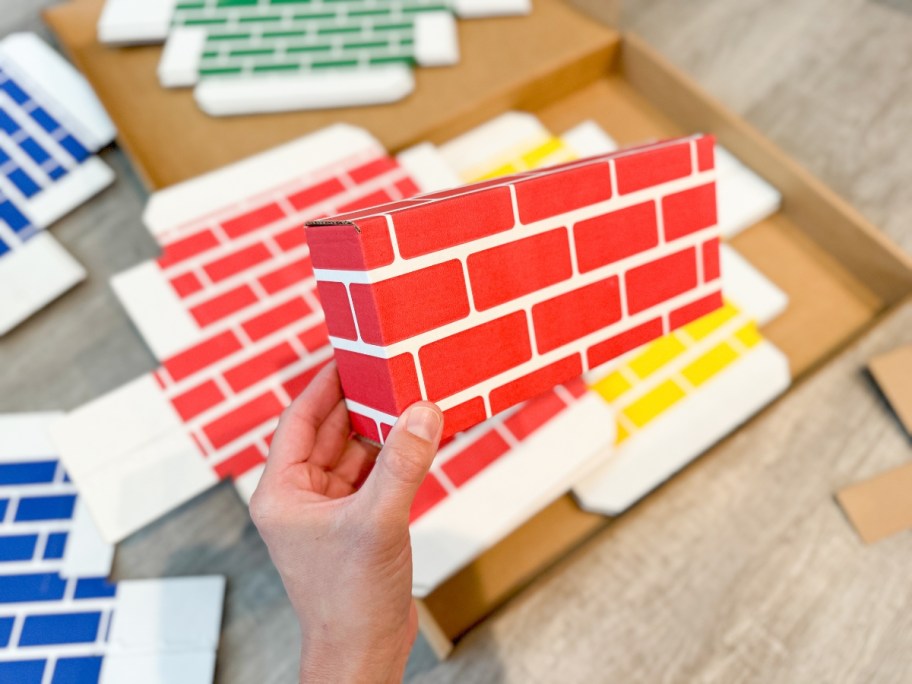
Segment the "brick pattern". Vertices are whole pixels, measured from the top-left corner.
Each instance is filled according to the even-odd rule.
[[[99,577],[65,578],[60,573],[71,527],[77,492],[54,455],[0,460],[0,682],[76,681],[90,683],[97,682],[116,599],[116,586]]]
[[[411,511],[411,522],[415,523],[440,503],[479,476],[489,467],[499,460],[508,456],[511,450],[524,443],[534,440],[536,431],[572,406],[586,389],[581,380],[577,379],[548,390],[533,400],[503,413],[473,430],[460,435],[442,446],[427,477],[419,489]]]
[[[345,314],[348,337],[332,336],[333,347],[346,353],[338,365],[352,412],[378,423],[369,431],[381,433],[419,392],[446,410],[482,400],[485,418],[494,414],[493,397],[499,396],[497,411],[532,396],[519,390],[527,377],[529,390],[542,390],[534,374],[561,362],[565,369],[588,371],[721,305],[716,225],[708,220],[714,213],[714,171],[698,169],[697,137],[657,144],[417,198],[412,201],[308,223],[308,234],[320,289],[345,287],[361,303]],[[376,383],[379,392],[365,391],[352,362],[358,355],[376,360],[397,359],[398,373],[391,383]],[[602,226],[631,226],[632,243],[604,237]],[[462,281],[431,276],[449,263],[463,267]],[[353,316],[359,337],[352,340],[350,321]],[[331,327],[340,311],[326,311]],[[414,288],[415,281],[428,284],[419,295]],[[551,374],[548,382],[569,379]]]
[[[655,420],[748,353],[763,340],[754,322],[730,302],[722,307],[689,323],[632,354],[609,372],[591,380],[591,389],[597,392],[615,409],[617,416],[617,442],[620,446],[632,435],[650,426]]]
[[[39,230],[28,217],[28,203],[42,191],[66,176],[74,167],[89,158],[90,152],[58,117],[50,112],[20,75],[13,75],[14,67],[0,56],[0,258],[14,251]]]
[[[162,238],[163,252],[157,263],[159,276],[172,287],[188,315],[198,327],[203,339],[193,346],[164,360],[154,376],[204,456],[220,478],[235,478],[262,464],[279,414],[332,356],[303,226],[305,220],[345,208],[349,211],[377,200],[396,201],[417,191],[413,182],[395,161],[372,150],[345,160],[303,181],[296,181],[167,231]],[[333,309],[332,295],[324,295],[324,304]]]
[[[414,17],[421,12],[448,11],[448,3],[439,0],[283,0],[183,0],[177,4],[173,25],[206,29],[207,37],[199,68],[201,78],[297,73],[302,72],[365,68],[393,63],[414,64]]]

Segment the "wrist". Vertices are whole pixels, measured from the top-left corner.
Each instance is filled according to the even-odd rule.
[[[300,682],[320,684],[324,682],[334,684],[392,684],[401,682],[408,657],[408,650],[397,649],[382,643],[364,643],[354,640],[305,639],[301,646],[300,675]]]

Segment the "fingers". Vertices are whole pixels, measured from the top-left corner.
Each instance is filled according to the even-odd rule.
[[[339,401],[322,424],[318,428],[313,449],[308,461],[330,469],[336,465],[343,453],[351,433],[351,425],[347,408],[344,401]]]
[[[361,491],[363,499],[369,506],[379,509],[380,514],[400,517],[407,521],[412,502],[436,454],[443,428],[443,418],[439,409],[431,403],[421,402],[410,407],[397,421],[377,459],[376,463]]]
[[[341,479],[351,484],[354,490],[360,489],[374,466],[380,449],[372,444],[356,439],[348,443],[334,470],[335,474]]]
[[[308,386],[292,403],[283,414],[273,439],[266,468],[267,473],[273,470],[281,470],[288,466],[306,459],[313,450],[318,430],[333,410],[342,399],[342,392],[335,363],[331,361],[320,371]]]

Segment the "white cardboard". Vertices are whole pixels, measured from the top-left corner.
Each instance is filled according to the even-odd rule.
[[[568,490],[570,486],[600,462],[604,445],[614,443],[615,423],[613,411],[598,395],[590,392],[540,428],[528,438],[420,517],[411,527],[413,558],[413,594],[422,598],[459,569],[512,532],[532,516]]]
[[[151,375],[146,375],[73,411],[54,426],[53,437],[65,466],[79,489],[105,539],[110,542],[119,541],[216,484],[218,479],[186,432],[178,416]]]
[[[63,577],[107,577],[111,571],[114,555],[114,546],[104,540],[83,499],[78,498],[60,572]]]
[[[49,428],[64,414],[57,412],[38,412],[32,413],[0,414],[0,461],[19,461],[37,459],[43,460],[49,456],[56,454],[56,449],[50,437]]]
[[[465,19],[518,15],[526,15],[532,12],[532,0],[454,0],[453,5],[455,11],[458,16]]]
[[[417,64],[426,67],[433,67],[450,66],[458,63],[460,58],[458,35],[455,19],[451,13],[445,11],[421,13],[416,16],[414,22],[414,53]]]
[[[276,187],[295,178],[304,177],[321,168],[365,151],[376,150],[378,156],[386,153],[383,148],[366,130],[346,124],[337,124],[217,170],[207,173],[154,194],[150,198],[143,216],[143,222],[154,236],[158,236],[177,226],[223,208],[237,197],[251,197]]]
[[[741,162],[723,147],[716,145],[715,158],[718,171],[717,191],[718,199],[718,218],[721,234],[726,238],[730,238],[775,213],[781,208],[782,196],[773,186]]]
[[[724,295],[758,323],[763,326],[778,317],[788,307],[788,296],[729,245],[722,244],[720,248],[721,265]]]
[[[215,652],[206,651],[196,652],[163,652],[148,654],[117,654],[105,655],[98,684],[208,684],[214,681],[216,658]]]
[[[33,224],[42,228],[46,228],[94,196],[113,183],[115,176],[113,170],[98,157],[91,157],[78,166],[68,171],[66,175],[44,189],[21,206],[22,211],[27,215]]]
[[[461,181],[441,154],[438,148],[429,143],[423,143],[405,150],[397,156],[397,160],[419,187],[421,194],[431,193],[448,189],[461,185]]]
[[[595,121],[587,120],[567,131],[560,136],[564,143],[568,145],[580,157],[596,156],[610,153],[619,149],[616,141],[601,128]]]
[[[72,132],[95,151],[112,142],[116,132],[113,124],[85,78],[62,57],[34,33],[14,33],[5,38],[0,44],[0,53],[13,63],[12,68],[34,88],[40,89],[42,102],[50,111],[75,128]]]
[[[156,43],[164,41],[167,37],[177,0],[106,0],[97,28],[99,42],[111,44],[135,44]]]
[[[245,77],[208,78],[199,83],[194,90],[195,99],[202,110],[212,116],[225,116],[383,104],[401,100],[413,92],[415,85],[412,69],[404,65],[387,65],[363,70],[344,70],[335,72]]]
[[[204,28],[190,27],[176,27],[170,34],[164,47],[161,59],[158,66],[158,75],[162,86],[168,88],[193,86],[199,79],[199,65],[207,38],[207,32]]]
[[[4,293],[0,303],[0,337],[14,327],[86,278],[85,270],[50,234],[42,232],[29,239],[26,243],[0,259],[0,290]]]
[[[180,651],[214,651],[218,645],[225,585],[224,576],[170,578],[166,580],[132,580],[118,583],[117,604],[110,630],[109,653],[145,653],[163,650]]]
[[[620,514],[678,471],[731,432],[787,389],[791,380],[787,358],[769,342],[764,341],[724,371],[708,381],[697,391],[682,399],[680,403],[657,418],[644,429],[636,432],[610,454],[606,455],[605,464],[596,472],[576,483],[573,491],[583,509],[606,515]]]

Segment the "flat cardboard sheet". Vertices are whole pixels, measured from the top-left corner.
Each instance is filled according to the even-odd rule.
[[[200,111],[190,91],[168,91],[160,87],[156,71],[162,49],[157,46],[110,48],[98,43],[96,28],[104,0],[72,0],[44,12],[46,20],[78,67],[85,73],[117,125],[120,140],[151,189],[161,189],[335,123],[344,122],[367,128],[391,151],[398,151],[428,135],[437,143],[503,111],[506,101],[534,95],[528,86],[530,73],[552,78],[550,94],[555,97],[568,92],[603,71],[616,44],[617,33],[599,25],[558,0],[535,0],[533,13],[527,17],[510,17],[460,22],[460,46],[463,57],[458,67],[416,70],[416,93],[400,103],[349,110],[328,110],[215,120]]]
[[[864,542],[871,544],[903,531],[912,528],[912,462],[886,472],[868,480],[843,489],[837,495],[837,500],[848,518]]]
[[[912,345],[906,345],[895,350],[873,358],[869,363],[868,367],[873,377],[908,433],[912,436]]]

